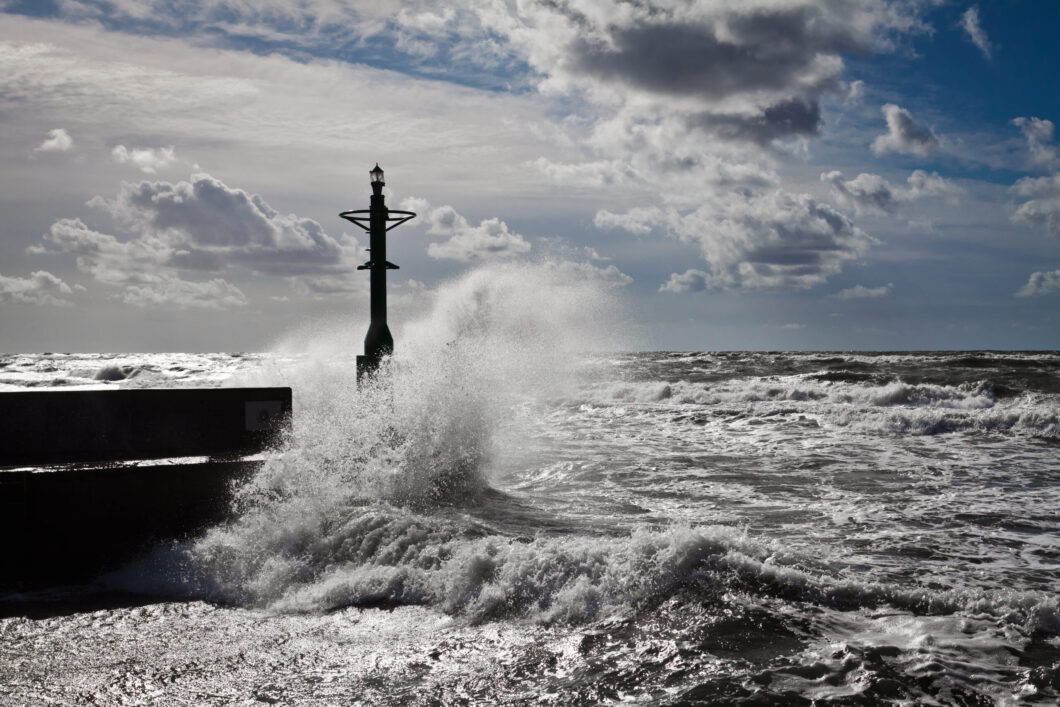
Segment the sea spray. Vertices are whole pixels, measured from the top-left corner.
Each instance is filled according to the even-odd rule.
[[[499,454],[517,454],[515,434],[504,434],[505,448],[496,445],[503,429],[519,425],[513,417],[520,401],[561,391],[569,385],[582,351],[620,345],[622,315],[606,285],[588,279],[568,281],[562,270],[549,263],[485,266],[438,288],[431,313],[403,330],[396,353],[373,378],[358,386],[350,362],[348,331],[318,336],[292,369],[267,371],[270,383],[282,382],[294,387],[295,431],[283,444],[282,453],[237,491],[232,522],[209,530],[201,539],[157,554],[153,559],[162,588],[232,601],[266,605],[280,600],[291,588],[316,582],[337,566],[366,559],[364,547],[380,542],[404,548],[393,561],[401,573],[423,572],[435,562],[425,557],[452,555],[449,544],[468,532],[467,523],[450,526],[429,515],[445,507],[472,505],[489,486],[490,462]],[[401,591],[382,592],[393,602],[427,595],[412,582],[403,582]],[[363,569],[379,579],[384,573],[367,566]]]
[[[295,387],[296,430],[279,455],[237,493],[233,519],[196,540],[161,551],[124,575],[164,591],[296,613],[325,611],[346,606],[424,604],[474,622],[519,618],[545,623],[587,621],[649,608],[680,591],[704,598],[732,591],[761,599],[775,597],[842,609],[872,608],[882,604],[917,613],[968,611],[1008,616],[1039,630],[1054,629],[1057,602],[1039,593],[903,589],[884,583],[841,578],[837,568],[791,551],[777,540],[755,539],[731,527],[681,525],[571,534],[551,523],[517,534],[495,520],[516,509],[515,501],[491,489],[492,472],[506,459],[521,459],[520,436],[529,426],[527,401],[576,401],[587,394],[595,405],[632,395],[641,383],[599,386],[583,379],[582,351],[618,346],[611,293],[593,282],[565,283],[554,270],[542,266],[508,265],[481,268],[438,289],[431,314],[403,329],[396,354],[374,378],[358,387],[354,379],[348,331],[320,334],[310,342],[311,353],[270,374]],[[844,385],[795,377],[782,386],[767,380],[699,387],[711,399],[728,396],[743,405],[774,401],[879,407],[903,405],[975,410],[995,403],[981,385],[966,388]],[[651,405],[691,404],[687,383],[644,383]]]

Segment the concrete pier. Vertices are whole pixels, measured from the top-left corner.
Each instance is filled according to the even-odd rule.
[[[0,543],[0,588],[86,580],[99,571],[119,566],[137,553],[161,541],[186,537],[226,518],[233,489],[254,474],[264,462],[262,455],[291,426],[291,390],[287,388],[235,388],[20,392],[0,394]]]

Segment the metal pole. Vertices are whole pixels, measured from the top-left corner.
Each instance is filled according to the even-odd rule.
[[[364,341],[364,356],[358,357],[358,378],[377,369],[383,357],[392,354],[394,345],[393,338],[388,326],[387,315],[386,272],[389,264],[386,258],[386,237],[388,214],[382,189],[384,182],[372,182],[373,192],[370,204],[370,248],[371,258],[368,264],[370,279],[370,309],[371,323]]]
[[[370,260],[356,269],[368,270],[370,277],[370,325],[364,341],[364,355],[357,356],[357,381],[377,370],[383,358],[392,354],[394,345],[387,318],[386,270],[399,268],[386,259],[386,232],[416,216],[413,212],[387,209],[382,191],[385,185],[383,172],[378,165],[370,172],[373,192],[369,208],[342,212],[339,216],[353,223],[369,233]]]

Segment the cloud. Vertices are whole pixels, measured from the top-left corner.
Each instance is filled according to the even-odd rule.
[[[952,203],[956,202],[964,192],[960,187],[934,172],[928,173],[922,170],[914,170],[907,179],[908,188],[896,187],[879,175],[862,173],[852,180],[844,181],[842,172],[834,171],[820,174],[820,180],[831,185],[833,196],[843,205],[855,209],[858,213],[869,212],[892,214],[896,213],[901,205],[915,200],[932,197],[942,198]]]
[[[924,156],[936,150],[938,146],[938,140],[931,130],[916,123],[913,119],[909,111],[894,104],[885,104],[882,109],[888,128],[888,132],[877,137],[871,146],[876,155],[891,151]]]
[[[981,26],[979,15],[978,6],[972,6],[966,10],[961,17],[960,26],[964,29],[972,43],[982,51],[983,55],[989,60],[992,55],[992,46],[985,32]]]
[[[879,298],[887,296],[891,293],[893,287],[893,283],[886,283],[888,284],[875,288],[867,288],[861,285],[842,290],[834,296],[844,300],[870,298]]]
[[[622,229],[637,235],[645,235],[651,232],[655,227],[663,225],[667,222],[667,218],[663,210],[657,207],[634,207],[624,213],[614,213],[607,210],[599,210],[594,217],[594,225],[598,228],[604,230]]]
[[[781,326],[781,329],[788,330],[800,330],[806,328],[806,325],[802,323],[788,323]]]
[[[1054,129],[1054,125],[1051,121],[1034,117],[1017,117],[1011,122],[1020,128],[1027,142],[1033,164],[1041,165],[1049,169],[1060,168],[1060,157],[1057,146],[1052,144]]]
[[[29,278],[10,277],[0,276],[0,303],[18,303],[38,305],[68,306],[72,305],[71,301],[61,298],[72,294],[72,289],[64,281],[47,271],[35,271]]]
[[[122,288],[123,301],[138,306],[166,305],[181,308],[218,308],[244,306],[248,300],[238,287],[221,278],[201,279],[201,273],[232,273],[285,277],[298,291],[318,293],[365,289],[363,278],[355,278],[357,242],[351,237],[332,238],[314,220],[274,211],[261,196],[233,188],[206,174],[197,174],[188,181],[123,183],[115,199],[93,198],[88,204],[108,211],[130,234],[123,238],[93,230],[79,219],[60,219],[51,225],[41,244],[29,248],[32,253],[61,253],[75,256],[78,268],[103,284]],[[343,289],[327,283],[327,278],[344,278],[352,284]]]
[[[150,281],[139,285],[131,285],[125,288],[122,294],[123,301],[128,304],[143,308],[161,306],[182,309],[198,308],[203,309],[222,309],[240,307],[247,305],[247,299],[240,289],[220,278],[198,282],[188,281],[172,276],[150,276]]]
[[[859,212],[870,211],[892,214],[898,210],[900,200],[893,187],[882,176],[866,173],[862,173],[852,180],[844,181],[842,173],[837,171],[821,174],[821,180],[831,185],[833,193],[840,202],[853,207]]]
[[[330,274],[353,271],[356,262],[357,241],[348,236],[335,238],[326,233],[317,221],[292,214],[279,214],[260,196],[227,185],[208,174],[194,174],[189,181],[123,183],[117,196],[110,200],[97,197],[88,203],[106,210],[145,242],[151,242],[168,249],[166,265],[189,270],[218,271],[240,266],[259,274],[286,276]]]
[[[558,5],[552,6],[579,30],[568,37],[559,69],[651,93],[672,96],[697,96],[713,100],[740,94],[783,93],[797,87],[807,94],[838,89],[837,76],[842,67],[839,53],[869,49],[893,20],[902,23],[896,12],[888,19],[878,3],[866,3],[862,8],[813,2],[772,3],[750,2],[689,7],[650,3],[631,11],[616,3],[602,3],[595,12],[580,14]]]
[[[182,279],[170,265],[175,253],[174,249],[161,240],[149,236],[122,241],[114,236],[92,230],[79,219],[62,219],[53,224],[44,238],[44,245],[31,248],[34,253],[65,253],[75,255],[78,268],[103,284],[121,288],[121,298],[128,304],[141,307],[168,306],[182,309],[197,308],[214,309],[246,305],[247,299],[239,289],[221,279],[199,282]]]
[[[840,271],[844,263],[859,258],[875,241],[857,227],[840,211],[807,195],[797,195],[777,190],[764,194],[730,195],[729,199],[712,201],[685,214],[675,209],[646,209],[621,215],[602,212],[597,214],[596,224],[636,231],[660,224],[681,240],[698,246],[704,258],[711,266],[710,286],[732,289],[805,289],[821,283]],[[695,275],[687,274],[674,281],[673,288],[689,287],[695,283]]]
[[[1016,296],[1021,297],[1037,296],[1054,294],[1060,294],[1060,270],[1053,271],[1035,272],[1030,275],[1028,282],[1016,293]]]
[[[696,269],[688,269],[683,274],[672,273],[668,281],[659,287],[659,292],[681,293],[700,292],[714,288],[713,279],[709,273]]]
[[[724,140],[749,142],[765,147],[774,141],[794,137],[812,137],[817,136],[823,123],[818,102],[799,98],[782,101],[745,114],[724,114],[704,112],[690,116],[688,124],[707,130],[713,135]]]
[[[1050,176],[1038,178],[1025,177],[1017,181],[1010,189],[1013,193],[1028,200],[1019,205],[1011,215],[1013,221],[1044,229],[1052,235],[1060,237],[1060,172]]]
[[[849,83],[847,89],[846,102],[853,104],[860,104],[864,98],[865,92],[865,82],[862,80],[856,80]]]
[[[614,264],[603,267],[597,266],[585,262],[561,261],[553,263],[553,267],[561,274],[562,279],[569,281],[582,283],[591,282],[599,283],[609,287],[623,287],[633,282],[633,278],[622,272]]]
[[[932,197],[942,198],[951,203],[956,203],[965,193],[963,189],[950,180],[940,176],[937,172],[928,173],[922,170],[914,170],[907,179],[908,188],[903,195],[903,199],[910,200]]]
[[[58,128],[49,131],[46,139],[38,146],[34,150],[34,152],[65,152],[72,149],[74,143],[72,138],[68,132],[62,128]]]
[[[155,174],[157,170],[164,168],[176,161],[175,150],[173,146],[158,148],[135,148],[129,149],[120,144],[113,148],[111,155],[115,162],[122,164],[131,164],[147,174]]]
[[[822,125],[820,97],[848,90],[840,78],[845,65],[841,55],[890,49],[894,35],[925,30],[915,8],[871,0],[855,3],[809,0],[697,3],[601,1],[594,3],[544,3],[521,6],[517,17],[493,17],[492,25],[524,52],[531,67],[543,77],[538,84],[542,92],[581,93],[604,110],[614,110],[629,126],[661,124],[676,139],[704,143],[704,139],[769,147],[773,141],[816,136]]]
[[[477,226],[473,226],[451,206],[447,205],[431,208],[425,200],[406,200],[401,206],[418,205],[428,224],[427,234],[445,236],[449,238],[441,243],[429,243],[427,250],[429,256],[439,259],[450,259],[467,262],[498,257],[510,257],[524,254],[530,251],[531,246],[520,234],[511,232],[506,223],[497,218],[483,219]]]
[[[580,163],[556,163],[542,156],[528,163],[526,165],[535,168],[545,175],[552,184],[599,188],[624,183],[635,177],[634,169],[616,160],[602,160]]]

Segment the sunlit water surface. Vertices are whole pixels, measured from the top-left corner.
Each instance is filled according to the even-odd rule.
[[[187,542],[166,546],[90,585],[3,595],[0,625],[0,699],[5,703],[338,703],[391,704],[800,703],[1054,704],[1060,695],[1060,353],[579,353],[595,340],[599,350],[620,350],[611,295],[588,283],[572,293],[539,268],[484,269],[442,289],[434,312],[399,335],[399,358],[376,385],[358,389],[351,373],[356,341],[323,333],[298,354],[282,344],[269,354],[13,355],[0,357],[0,386],[6,389],[72,386],[292,385],[295,395],[296,432],[258,476],[238,491],[231,521]],[[557,343],[556,330],[583,332],[579,340]]]

